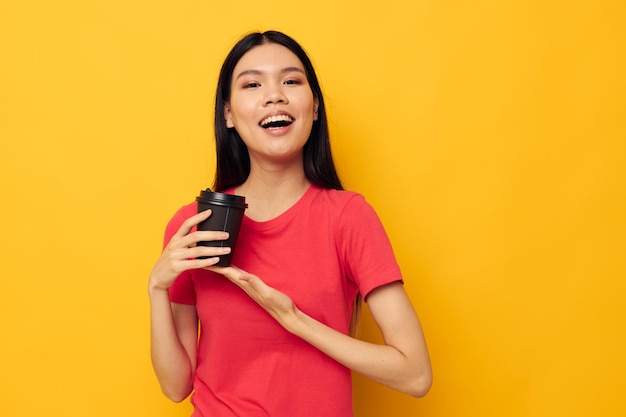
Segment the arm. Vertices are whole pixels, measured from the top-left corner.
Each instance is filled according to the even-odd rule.
[[[343,338],[337,336],[322,338],[313,343],[324,351],[334,351],[330,355],[353,370],[389,387],[414,396],[420,397],[426,394],[431,386],[432,375],[429,357],[421,326],[418,318],[400,280],[401,272],[394,255],[390,241],[380,220],[372,206],[368,204],[362,196],[354,196],[346,205],[339,220],[336,233],[337,245],[348,276],[353,278],[364,292],[370,310],[383,338],[382,344],[365,343],[354,339],[342,342]],[[322,335],[322,331],[318,323],[312,323],[309,317],[303,320],[311,324],[305,329],[309,337],[315,337],[313,329],[319,329],[318,335]],[[385,271],[382,276],[372,271]]]
[[[192,392],[193,375],[196,369],[197,355],[198,319],[195,306],[171,303],[169,297],[168,289],[182,272],[192,269],[205,267],[215,264],[219,259],[217,255],[226,253],[223,248],[212,248],[196,245],[198,241],[226,239],[227,235],[222,232],[191,232],[194,226],[209,217],[210,209],[186,220],[172,237],[151,272],[148,286],[151,314],[151,357],[154,370],[162,390],[167,397],[178,402],[186,398]],[[195,259],[201,256],[208,256],[208,259]]]
[[[319,322],[298,309],[288,296],[268,286],[259,278],[235,267],[211,269],[224,275],[243,289],[287,330],[303,339],[343,365],[389,387],[417,397],[425,396],[433,382],[429,358],[421,326],[417,316],[401,283],[393,283],[375,289],[368,295],[367,300],[375,320],[382,333],[385,345],[378,345],[358,340],[335,330]]]
[[[195,306],[171,303],[167,290],[150,289],[151,319],[151,357],[153,368],[164,394],[173,401],[179,402],[185,399],[192,391],[193,376],[196,366],[196,360],[198,321]]]
[[[384,341],[383,345],[369,343],[349,337],[326,326],[296,309],[296,320],[290,320],[292,326],[290,330],[345,366],[371,379],[389,387],[416,397],[422,397],[429,391],[432,381],[432,374],[429,357],[422,329],[417,316],[401,283],[391,283],[373,290],[366,298],[372,315],[382,334]]]

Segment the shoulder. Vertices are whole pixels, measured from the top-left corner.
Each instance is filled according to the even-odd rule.
[[[347,190],[323,189],[319,188],[317,200],[326,204],[337,213],[343,213],[347,210],[348,211],[357,210],[364,206],[370,206],[366,201],[364,196],[356,192]]]
[[[329,218],[334,219],[334,223],[338,226],[340,230],[351,229],[361,229],[370,225],[381,223],[374,208],[366,199],[363,195],[357,192],[344,190],[324,189],[320,189],[319,194],[315,197],[317,207],[319,212],[326,212]]]

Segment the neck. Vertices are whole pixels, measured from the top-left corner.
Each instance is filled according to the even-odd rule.
[[[245,196],[249,206],[246,212],[247,216],[257,221],[263,221],[271,219],[279,215],[298,201],[310,186],[310,182],[306,179],[302,166],[293,167],[260,166],[252,163],[250,174],[246,181],[237,188],[236,193]]]

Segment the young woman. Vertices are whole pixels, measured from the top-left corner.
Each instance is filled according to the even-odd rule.
[[[226,239],[224,232],[198,232],[194,227],[212,214],[208,211],[197,214],[196,202],[179,209],[166,228],[164,250],[151,272],[149,281],[153,366],[164,393],[174,401],[181,401],[193,392],[194,416],[352,417],[351,370],[398,390],[420,398],[428,392],[432,379],[429,358],[420,323],[403,286],[402,277],[386,233],[372,207],[359,194],[343,190],[332,160],[323,96],[311,62],[300,46],[291,38],[277,31],[247,35],[234,46],[222,66],[217,89],[215,115],[217,162],[214,190],[245,196],[248,205],[230,268],[212,266],[229,250],[195,245],[201,241]],[[363,342],[351,336],[352,316],[361,296],[367,302],[384,339],[384,345]]]

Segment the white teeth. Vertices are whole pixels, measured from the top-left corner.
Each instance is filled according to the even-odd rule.
[[[287,115],[279,115],[275,116],[271,116],[261,121],[260,125],[263,126],[273,122],[279,122],[279,121],[292,123],[291,122],[293,121],[292,118]]]

